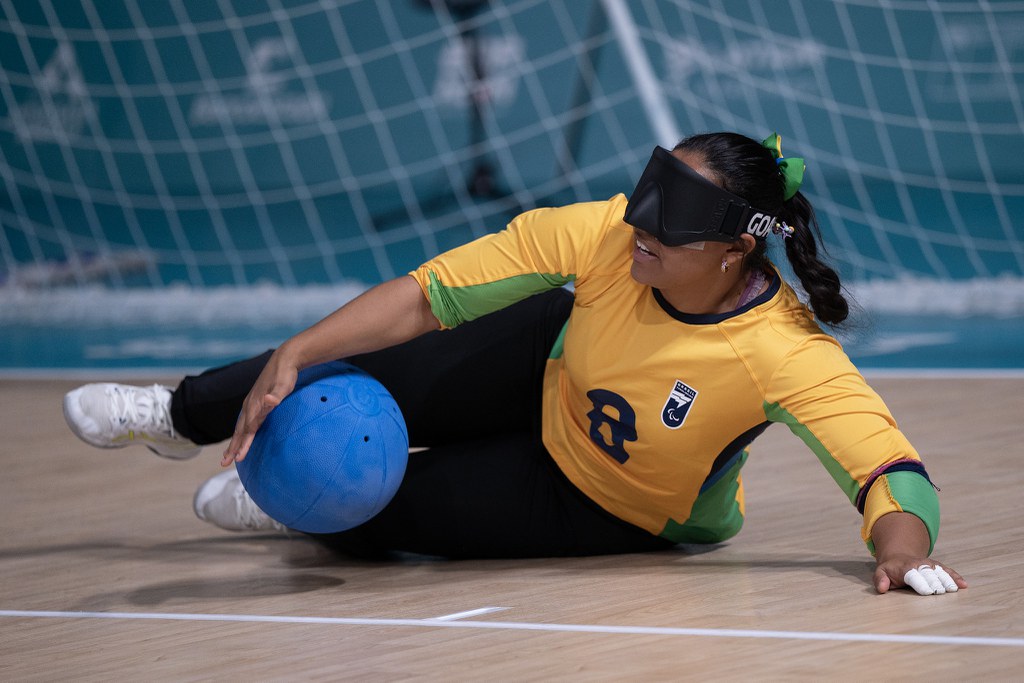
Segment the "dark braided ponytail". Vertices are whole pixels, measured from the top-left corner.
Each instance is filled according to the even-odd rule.
[[[809,298],[809,303],[817,318],[830,325],[842,323],[849,315],[849,306],[841,291],[840,279],[835,270],[818,258],[818,242],[821,238],[819,226],[812,206],[801,193],[797,192],[792,198],[784,203],[778,218],[794,228],[792,236],[784,240],[786,256]]]
[[[784,240],[786,256],[809,298],[809,305],[818,319],[829,325],[836,325],[844,321],[849,313],[849,306],[841,291],[841,284],[837,272],[818,257],[818,243],[821,239],[819,226],[812,206],[799,191],[790,200],[784,200],[784,182],[772,153],[755,140],[735,133],[720,132],[694,135],[681,141],[673,150],[685,151],[698,157],[714,182],[726,190],[741,197],[758,209],[770,213],[794,229],[792,236]],[[758,239],[756,248],[746,257],[744,267],[749,269],[764,268],[767,262],[767,240]]]

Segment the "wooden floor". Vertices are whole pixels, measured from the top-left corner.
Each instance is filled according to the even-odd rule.
[[[141,450],[100,451],[78,442],[64,426],[59,400],[74,382],[1,381],[0,396],[0,680],[193,680],[197,679],[510,680],[572,679],[593,680],[779,679],[794,680],[1019,680],[1024,662],[1024,439],[1024,379],[895,379],[873,381],[922,455],[941,490],[943,525],[936,556],[966,576],[972,587],[947,596],[923,597],[904,591],[877,596],[869,584],[873,564],[858,538],[859,518],[812,454],[781,426],[773,427],[755,444],[746,473],[748,522],[738,537],[714,549],[687,547],[665,553],[567,560],[448,562],[415,558],[393,563],[369,563],[328,555],[303,538],[231,534],[202,524],[191,513],[191,494],[206,477],[219,471],[216,448],[186,463],[164,461]]]

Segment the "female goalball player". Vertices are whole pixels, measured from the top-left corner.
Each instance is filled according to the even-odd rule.
[[[440,255],[408,275],[379,285],[263,356],[185,378],[175,390],[93,383],[67,394],[64,413],[75,433],[94,446],[117,447],[135,440],[168,457],[189,457],[203,445],[230,438],[221,464],[242,460],[265,416],[293,390],[299,369],[342,357],[377,378],[394,395],[407,421],[411,445],[428,449],[412,454],[398,494],[380,514],[356,529],[320,538],[351,553],[406,551],[453,557],[567,556],[658,550],[680,543],[717,543],[737,534],[743,522],[742,468],[749,444],[772,423],[784,423],[809,446],[863,518],[862,537],[878,561],[873,581],[878,592],[907,585],[922,594],[948,593],[967,586],[959,574],[929,558],[939,527],[938,499],[920,458],[838,344],[816,323],[839,324],[849,313],[836,272],[818,259],[814,210],[799,191],[804,161],[782,156],[777,135],[760,144],[736,133],[714,133],[686,138],[671,151],[657,148],[631,196],[526,212],[501,231]],[[198,516],[225,529],[268,529],[281,527],[255,507],[232,468],[202,485],[193,502]],[[764,255],[772,235],[784,240],[786,255],[809,298],[807,308]]]

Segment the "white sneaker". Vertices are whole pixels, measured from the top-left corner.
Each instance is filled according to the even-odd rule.
[[[264,513],[245,491],[236,469],[233,467],[212,477],[199,487],[194,497],[193,508],[198,518],[222,529],[234,531],[269,531],[286,532],[287,528]]]
[[[163,386],[138,387],[108,383],[85,385],[66,394],[63,404],[65,419],[74,433],[85,442],[100,448],[121,448],[138,442],[161,456],[173,459],[188,459],[198,454],[202,448],[174,431],[170,414],[171,390]]]

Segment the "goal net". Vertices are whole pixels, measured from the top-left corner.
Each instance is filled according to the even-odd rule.
[[[805,192],[819,212],[830,256],[866,306],[955,306],[1024,310],[1024,166],[1024,2],[909,0],[792,0],[769,3],[716,0],[265,0],[259,1],[0,0],[0,279],[6,292],[64,292],[53,299],[77,305],[69,292],[155,293],[263,288],[333,291],[341,285],[365,286],[403,273],[441,251],[497,229],[523,209],[628,194],[655,144],[671,145],[684,134],[728,128],[759,138],[778,130],[786,152],[809,160]]]

